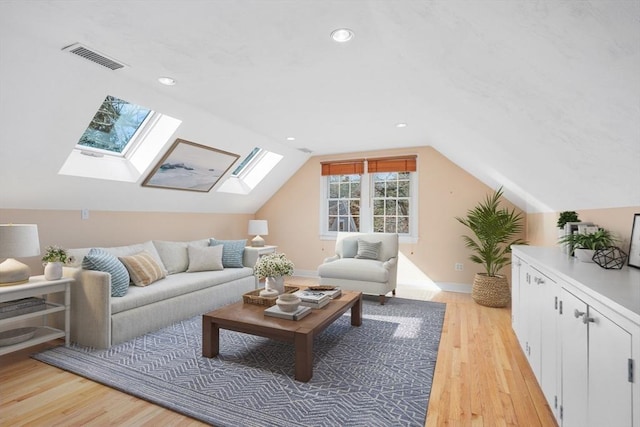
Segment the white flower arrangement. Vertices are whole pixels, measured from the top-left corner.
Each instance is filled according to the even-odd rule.
[[[294,265],[292,261],[286,258],[285,253],[272,253],[260,257],[254,267],[254,275],[260,278],[285,276],[289,276],[293,275],[294,269]]]
[[[74,257],[67,254],[66,250],[58,246],[53,245],[49,246],[45,249],[45,255],[41,258],[44,264],[51,262],[55,262],[68,263],[74,262]]]

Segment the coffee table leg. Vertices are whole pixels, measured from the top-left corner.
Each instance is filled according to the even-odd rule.
[[[302,382],[307,382],[312,378],[313,372],[312,373],[313,365],[313,332],[309,329],[302,329],[302,328],[295,332],[294,340],[295,352],[295,379]]]
[[[351,325],[354,326],[361,326],[362,322],[362,295],[361,293],[360,297],[351,308]]]
[[[219,326],[213,322],[205,316],[203,316],[202,335],[202,344],[203,348],[202,353],[204,357],[210,358],[218,355],[219,351]]]

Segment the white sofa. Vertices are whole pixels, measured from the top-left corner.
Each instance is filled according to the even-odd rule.
[[[188,246],[209,246],[209,239],[186,242],[151,241],[140,244],[103,249],[116,257],[128,256],[145,251],[161,264],[167,276],[146,286],[129,286],[124,296],[112,297],[111,275],[107,272],[82,269],[82,261],[91,248],[72,249],[67,252],[76,259],[73,264],[64,268],[64,276],[76,279],[71,288],[71,341],[81,345],[97,348],[106,348],[169,325],[176,322],[240,300],[243,294],[256,288],[256,280],[253,274],[253,267],[258,257],[257,249],[245,248],[242,262],[243,266],[239,268],[226,268],[216,271],[204,271],[190,272],[184,271]]]
[[[379,295],[380,305],[385,303],[386,294],[391,291],[394,296],[397,280],[397,262],[399,246],[398,233],[367,233],[339,232],[337,236],[334,256],[326,258],[318,268],[318,275],[320,279],[320,284],[335,285],[347,290],[359,291],[364,294]],[[367,254],[365,250],[374,247],[378,249]]]

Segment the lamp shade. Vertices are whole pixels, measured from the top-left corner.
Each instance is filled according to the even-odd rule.
[[[40,246],[37,225],[33,224],[0,224],[0,259],[39,256],[40,254]]]
[[[248,233],[250,235],[268,235],[268,220],[249,220]]]
[[[18,284],[28,282],[30,274],[30,270],[28,266],[14,259],[17,257],[31,257],[40,255],[40,246],[38,234],[37,225],[33,224],[0,224],[0,259],[5,259],[0,265],[0,286]]]

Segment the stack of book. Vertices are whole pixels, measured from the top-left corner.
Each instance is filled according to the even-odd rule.
[[[329,303],[332,298],[324,293],[325,292],[306,290],[301,290],[294,293],[301,299],[301,305],[313,308],[321,308],[325,306]]]
[[[291,312],[285,312],[280,309],[277,305],[275,305],[265,309],[264,314],[266,316],[281,318],[291,320],[297,320],[301,319],[307,315],[311,312],[311,308],[304,306],[300,305],[295,311]]]

